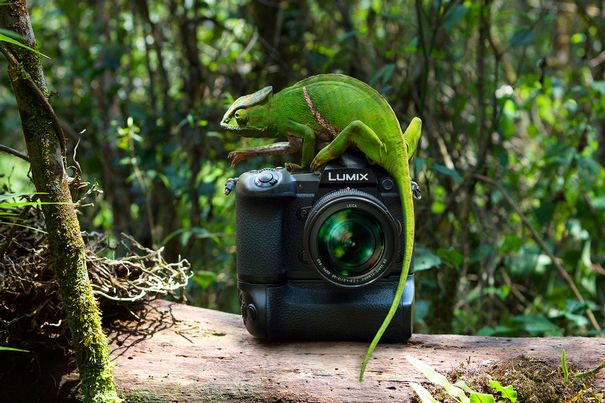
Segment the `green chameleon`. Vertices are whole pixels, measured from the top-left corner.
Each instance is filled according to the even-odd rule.
[[[295,153],[302,149],[301,167],[309,167],[314,171],[329,161],[338,157],[350,146],[356,147],[371,160],[381,166],[393,176],[401,193],[405,225],[405,245],[402,271],[394,299],[387,315],[370,345],[363,361],[360,376],[361,382],[369,358],[396,312],[402,295],[412,259],[414,234],[414,215],[410,174],[408,162],[416,149],[421,133],[421,120],[415,117],[403,133],[397,118],[389,104],[375,89],[356,79],[341,74],[323,74],[310,77],[273,94],[272,87],[266,87],[252,94],[240,97],[229,107],[221,122],[222,128],[239,133],[242,137],[265,138],[287,137],[288,141],[235,151],[229,154],[233,166],[245,158],[260,155],[279,155]]]

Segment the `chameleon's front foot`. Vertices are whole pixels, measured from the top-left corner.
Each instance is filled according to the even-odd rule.
[[[228,155],[228,159],[232,160],[231,161],[231,166],[234,167],[240,162],[247,157],[247,153],[238,151],[231,151]]]

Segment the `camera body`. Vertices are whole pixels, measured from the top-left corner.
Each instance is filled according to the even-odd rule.
[[[402,267],[404,234],[400,196],[393,178],[378,166],[370,166],[362,155],[347,153],[338,160],[327,165],[321,173],[292,173],[283,168],[268,168],[246,172],[239,177],[236,187],[236,230],[238,283],[243,320],[248,331],[255,337],[271,340],[371,340],[384,319],[394,298]],[[411,269],[398,310],[382,339],[390,342],[405,341],[411,336],[414,293],[413,273]]]

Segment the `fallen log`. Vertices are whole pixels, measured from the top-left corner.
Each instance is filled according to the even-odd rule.
[[[533,338],[501,338],[468,336],[415,334],[407,344],[383,344],[376,350],[367,370],[364,382],[358,383],[359,368],[368,343],[336,342],[292,342],[270,343],[252,338],[244,329],[241,316],[157,300],[145,310],[139,322],[123,322],[112,331],[109,336],[115,369],[114,374],[120,394],[131,401],[285,401],[351,402],[356,401],[411,401],[409,382],[426,383],[426,379],[406,361],[405,356],[410,355],[427,363],[442,373],[461,366],[481,369],[488,364],[523,355],[549,361],[556,369],[563,349],[571,366],[590,369],[605,361],[605,338],[565,337]],[[73,397],[77,390],[77,375],[74,371],[60,376],[58,398]],[[605,390],[605,374],[601,373],[596,380],[597,389]]]

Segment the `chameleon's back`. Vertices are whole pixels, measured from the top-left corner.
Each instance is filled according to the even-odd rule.
[[[326,130],[318,121],[318,115],[338,133],[354,120],[360,120],[374,130],[377,135],[387,143],[395,142],[402,145],[402,132],[397,118],[389,104],[375,89],[356,79],[341,74],[322,74],[307,78],[281,91],[274,96],[274,104],[289,106],[288,116],[294,114],[299,123],[303,123],[308,125],[318,132],[322,132]],[[315,109],[317,114],[312,113],[311,108]],[[305,88],[308,99],[305,98]]]

